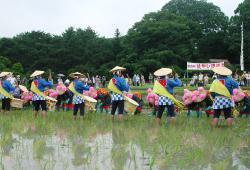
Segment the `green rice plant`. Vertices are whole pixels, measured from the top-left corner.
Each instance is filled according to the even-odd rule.
[[[0,115],[0,136],[1,160],[0,164],[3,170],[8,166],[4,159],[7,154],[16,169],[28,169],[27,165],[24,160],[29,160],[38,167],[48,169],[58,169],[57,165],[62,161],[61,156],[66,154],[65,161],[60,168],[65,169],[72,167],[76,167],[82,169],[92,167],[100,170],[99,163],[94,164],[95,156],[102,158],[109,155],[102,155],[103,148],[107,149],[111,156],[107,160],[111,160],[113,169],[124,169],[131,159],[135,163],[137,168],[160,169],[200,169],[210,167],[213,169],[232,169],[233,155],[236,155],[240,166],[249,167],[249,156],[250,132],[249,119],[243,118],[237,118],[232,128],[227,128],[224,118],[220,118],[219,128],[212,128],[211,125],[212,118],[203,117],[198,119],[194,117],[187,118],[185,112],[177,115],[176,124],[165,126],[166,114],[162,116],[162,126],[155,125],[154,117],[149,117],[144,111],[141,115],[133,116],[125,116],[122,122],[116,121],[112,123],[109,115],[88,112],[83,119],[73,120],[72,112],[49,112],[47,118],[43,119],[40,114],[38,118],[34,118],[31,110],[16,110],[7,115]],[[110,138],[99,138],[106,135],[111,136]],[[89,143],[93,143],[92,148],[89,148]],[[142,165],[145,160],[146,165]],[[142,158],[140,158],[141,154],[136,153],[142,153]],[[55,139],[60,141],[54,141]]]

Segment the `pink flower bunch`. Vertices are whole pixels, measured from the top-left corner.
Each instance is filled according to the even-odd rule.
[[[124,95],[132,99],[133,95],[133,94],[125,92]]]
[[[31,101],[33,96],[33,94],[30,90],[30,92],[23,92],[21,96],[21,99],[25,101]]]
[[[150,104],[155,105],[157,106],[158,104],[158,95],[154,93],[152,89],[150,88],[148,89],[147,90],[147,95],[146,99]]]
[[[90,97],[95,98],[97,97],[97,91],[93,88],[95,87],[90,87],[88,91],[84,91],[83,94]]]
[[[58,91],[53,89],[49,89],[48,92],[49,92],[49,96],[55,98],[57,98],[58,94],[59,95]]]
[[[193,102],[192,99],[192,92],[187,89],[184,89],[184,94],[182,98],[183,101],[186,106],[192,103]]]
[[[64,94],[66,92],[67,88],[63,83],[64,82],[59,82],[56,87],[56,90],[60,96],[61,95]]]
[[[182,99],[183,99],[185,105],[188,105],[194,102],[198,103],[204,100],[207,96],[207,92],[203,87],[200,87],[196,90],[195,90],[192,92],[187,89],[184,89],[184,95]]]
[[[238,102],[242,100],[243,100],[246,95],[242,90],[238,89],[233,89],[233,92],[232,99],[234,102]]]

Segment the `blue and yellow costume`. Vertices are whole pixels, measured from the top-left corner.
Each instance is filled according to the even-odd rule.
[[[164,110],[166,106],[168,111],[167,116],[170,117],[175,117],[174,106],[174,101],[167,97],[160,94],[157,95],[159,95],[158,102],[158,111],[157,118],[161,119],[162,115],[164,111]],[[171,79],[167,79],[164,77],[162,78],[160,78],[159,83],[164,87],[165,87],[168,92],[172,95],[173,95],[174,91],[174,87],[181,86],[182,83],[180,79],[179,78]]]
[[[74,110],[73,115],[76,116],[78,111],[78,108],[80,108],[80,115],[83,116],[84,116],[84,101],[83,97],[74,94],[73,98]],[[84,91],[88,91],[89,90],[89,86],[85,85],[83,85],[85,84],[77,79],[76,78],[73,82],[74,87],[77,92],[81,94],[83,94]]]
[[[1,84],[1,88],[3,88],[3,90],[9,94],[13,93],[15,89],[15,87],[13,87],[11,83],[5,78],[4,77],[3,81],[0,82]],[[1,94],[2,102],[2,109],[8,111],[10,110],[10,106],[11,98],[8,98],[10,97],[3,95],[5,94]]]
[[[33,81],[36,86],[37,86],[38,90],[44,93],[46,87],[52,88],[51,87],[53,86],[52,81],[46,81],[45,79],[39,78],[35,78],[34,81]],[[32,99],[32,101],[42,100],[46,100],[44,96],[41,96],[35,93],[34,92]]]
[[[224,111],[224,115],[226,119],[229,118],[231,118],[231,108],[234,107],[234,104],[232,100],[231,101],[231,96],[233,92],[233,89],[238,88],[239,88],[239,86],[237,82],[235,80],[228,76],[222,76],[220,75],[212,84],[211,89],[212,87],[212,91],[210,88],[211,95],[214,99],[213,105],[214,113],[214,118],[219,118],[220,114],[222,110]],[[220,83],[224,86],[222,86],[226,92],[222,93],[220,92],[224,90],[222,90],[217,86],[218,87],[214,87],[212,86],[217,84],[215,83]]]
[[[40,107],[40,105],[43,111],[47,111],[47,108],[45,95],[40,95],[33,91],[32,101],[35,109],[35,111],[39,111]],[[53,85],[52,81],[47,81],[39,77],[36,77],[33,82],[35,86],[36,86],[38,91],[44,93],[46,87],[47,87],[51,88]]]
[[[123,114],[124,108],[124,98],[123,94],[119,94],[112,91],[111,92],[112,107],[111,114],[114,115],[117,108],[117,106],[119,110],[118,114]],[[118,90],[122,92],[124,91],[128,92],[129,90],[129,86],[126,82],[124,78],[120,77],[116,74],[114,74],[112,80],[111,78],[112,83],[116,86]]]

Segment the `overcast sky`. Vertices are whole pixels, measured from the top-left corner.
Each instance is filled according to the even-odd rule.
[[[11,37],[22,32],[35,30],[39,30],[55,34],[61,34],[66,29],[71,26],[78,28],[85,28],[88,26],[92,27],[100,36],[113,37],[116,28],[120,29],[121,34],[126,34],[128,29],[132,27],[135,22],[140,21],[144,14],[151,12],[160,10],[164,4],[170,0],[0,0],[0,37]],[[224,13],[228,16],[232,16],[239,3],[243,2],[243,0],[208,0],[208,2],[212,2],[221,8]]]

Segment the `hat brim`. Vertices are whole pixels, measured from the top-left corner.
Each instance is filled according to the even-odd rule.
[[[4,77],[12,73],[10,72],[1,72],[0,75],[0,77]]]
[[[154,72],[154,75],[159,77],[168,75],[172,73],[172,69],[168,68],[160,68],[162,69],[158,69],[158,70]]]
[[[219,74],[220,75],[227,76],[232,75],[232,71],[229,69],[225,67],[216,67],[212,69],[213,72]]]
[[[41,71],[37,70],[33,72],[30,76],[31,77],[39,76],[40,75],[44,74],[44,71]]]
[[[125,71],[126,69],[126,68],[118,66],[114,67],[114,68],[110,70],[110,72],[121,71]]]
[[[28,92],[28,89],[24,86],[23,85],[19,85],[19,89],[20,87],[21,91],[26,92]]]
[[[86,77],[84,74],[77,72],[73,73],[72,72],[69,76],[72,78],[82,78]]]

